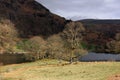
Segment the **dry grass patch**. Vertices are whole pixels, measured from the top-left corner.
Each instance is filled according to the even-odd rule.
[[[4,77],[9,80],[9,79],[12,80],[107,80],[110,75],[116,74],[120,73],[120,63],[118,62],[80,62],[77,64],[62,65],[58,65],[58,61],[52,60],[53,61],[49,60],[45,60],[47,61],[41,61],[30,63],[20,64],[16,65],[12,65],[4,66],[2,67],[4,73]],[[14,69],[13,71],[9,72],[4,72],[8,67],[10,67]]]

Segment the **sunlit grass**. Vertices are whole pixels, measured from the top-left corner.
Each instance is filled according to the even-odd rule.
[[[79,62],[78,64],[74,64],[62,65],[64,64],[58,65],[59,64],[57,60],[42,60],[44,61],[39,61],[30,63],[18,64],[10,65],[1,67],[2,70],[0,71],[3,73],[5,80],[106,80],[109,76],[113,75],[118,74],[120,73],[120,63],[118,62]],[[10,72],[8,69],[10,69],[11,68]],[[62,63],[66,63],[68,62],[64,62]]]

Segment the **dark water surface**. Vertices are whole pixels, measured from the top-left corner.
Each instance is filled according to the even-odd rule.
[[[89,53],[81,58],[80,57],[80,61],[120,61],[120,54],[115,54],[101,53],[97,53],[91,52]]]
[[[6,53],[4,54],[0,54],[0,64],[6,65],[9,64],[13,64],[25,62],[25,58],[23,54],[10,54]]]
[[[86,62],[93,61],[120,61],[120,54],[115,54],[101,53],[97,53],[91,52],[89,53],[81,58],[80,57],[80,61]],[[9,64],[13,64],[25,62],[25,56],[22,54],[0,54],[0,65],[2,63],[4,65]]]

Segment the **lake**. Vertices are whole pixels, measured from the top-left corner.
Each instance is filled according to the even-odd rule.
[[[120,61],[120,54],[115,54],[101,53],[97,53],[91,52],[89,53],[81,58],[80,57],[80,61],[86,62],[97,61]],[[25,62],[25,56],[22,54],[9,54],[5,53],[7,54],[0,54],[0,65],[2,63],[4,65],[9,64],[13,64]]]
[[[0,54],[0,64],[6,65],[7,64],[13,64],[25,62],[25,58],[24,54],[12,54],[7,53],[3,54]]]
[[[81,58],[80,57],[80,61],[88,61],[86,62],[91,61],[120,61],[120,54],[115,54],[101,53],[97,53],[91,52],[89,53]]]

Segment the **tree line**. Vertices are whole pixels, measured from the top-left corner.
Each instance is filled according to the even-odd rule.
[[[42,59],[47,58],[49,58],[61,60],[69,60],[71,63],[74,60],[78,60],[81,56],[85,55],[87,52],[86,50],[82,48],[81,43],[83,36],[82,36],[85,30],[85,29],[81,23],[79,22],[72,22],[72,21],[67,24],[66,25],[64,30],[58,34],[55,34],[51,36],[46,39],[45,39],[40,36],[34,36],[28,39],[29,38],[24,39],[19,38],[19,36],[17,32],[17,30],[11,22],[6,20],[4,22],[4,20],[0,22],[0,52],[3,53],[8,52],[6,53],[15,52],[25,52],[28,54],[25,54],[26,58],[26,60],[33,61]]]

